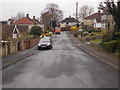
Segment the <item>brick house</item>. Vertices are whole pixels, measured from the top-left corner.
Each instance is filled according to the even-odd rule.
[[[101,25],[102,27],[101,22],[101,16],[103,15],[99,10],[98,12],[91,15],[85,18],[84,17],[83,24],[89,26],[87,27],[92,27],[96,28],[101,29]]]
[[[35,25],[38,25],[36,26],[40,25],[40,22],[39,21],[35,19],[35,16],[33,19],[29,18],[29,14],[27,14],[27,17],[24,17],[20,19],[15,22],[12,22],[12,23],[8,21],[1,21],[0,23],[3,23],[1,24],[1,28],[0,30],[2,31],[0,31],[2,35],[2,41],[1,39],[2,45],[2,51],[3,49],[2,55],[7,55],[13,53],[15,53],[20,50],[24,50],[32,47],[38,43],[39,39],[40,38],[32,39],[27,38],[29,37],[25,38],[27,37],[21,37],[27,35],[27,33],[29,33],[30,28]]]
[[[112,15],[110,14],[104,13],[101,17],[101,21],[102,25],[101,28],[103,30],[112,30],[114,27],[114,23],[115,23]]]
[[[14,19],[9,19],[5,21],[0,21],[0,24],[3,25],[13,25],[15,21]]]
[[[15,24],[21,26],[28,26],[29,30],[30,33],[30,28],[31,30],[32,26],[41,26],[39,27],[43,28],[43,24],[42,26],[41,24],[35,17],[34,15],[32,20],[29,16],[29,14],[26,14],[26,17],[24,17],[16,21]]]
[[[1,39],[2,45],[2,55],[6,55],[17,52],[18,51],[24,49],[23,45],[24,45],[23,41],[18,39],[20,38],[18,37],[21,37],[25,34],[23,33],[27,33],[28,29],[28,26],[24,26],[10,25],[2,25],[2,31],[1,29],[2,35],[2,41]]]
[[[80,22],[74,18],[70,16],[69,17],[62,20],[60,24],[60,27],[73,26],[78,24]]]
[[[27,33],[28,31],[28,26],[24,26],[10,25],[2,25],[2,39],[5,40],[9,38],[17,38],[21,36],[22,36],[23,33]]]

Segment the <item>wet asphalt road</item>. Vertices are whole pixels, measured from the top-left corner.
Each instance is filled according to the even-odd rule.
[[[107,66],[105,64],[101,63],[93,57],[80,50],[73,44],[71,40],[66,33],[67,32],[62,32],[62,34],[60,35],[54,35],[53,38],[53,49],[51,50],[44,50],[40,51],[36,54],[25,59],[3,70],[2,76],[3,82],[3,88],[117,88],[118,86],[118,76],[117,72],[111,69]]]

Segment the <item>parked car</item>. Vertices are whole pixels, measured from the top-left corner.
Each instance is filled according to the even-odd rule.
[[[50,37],[44,37],[44,39],[47,38],[45,39],[50,39],[51,43],[52,42],[52,38]]]
[[[38,50],[45,49],[50,49],[54,46],[52,46],[52,41],[49,37],[45,37],[41,39],[38,44]]]

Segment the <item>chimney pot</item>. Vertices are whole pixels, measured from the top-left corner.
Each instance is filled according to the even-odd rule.
[[[101,13],[100,9],[99,11],[98,9],[98,13]]]
[[[35,16],[33,16],[33,19],[35,19]]]
[[[26,17],[29,18],[29,14],[26,14]]]

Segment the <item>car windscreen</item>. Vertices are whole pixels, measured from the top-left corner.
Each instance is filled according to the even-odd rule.
[[[40,43],[45,43],[46,41],[46,43],[51,41],[48,39],[42,39],[41,38]]]

